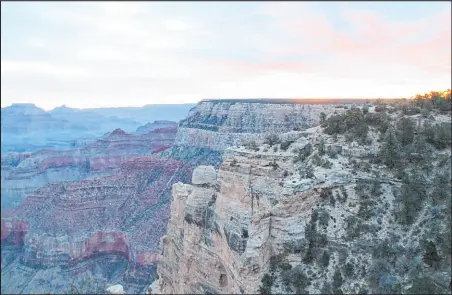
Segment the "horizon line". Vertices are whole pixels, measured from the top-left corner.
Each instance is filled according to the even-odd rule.
[[[40,107],[36,103],[30,102],[22,102],[14,103],[14,102],[9,105],[0,107],[3,108],[11,107],[17,105],[32,105],[43,110],[48,111],[63,107],[72,109],[83,110],[97,109],[108,108],[114,109],[123,108],[141,108],[149,106],[159,106],[182,105],[196,105],[202,102],[223,101],[254,101],[277,100],[306,101],[318,101],[320,100],[325,101],[356,100],[384,100],[391,100],[408,99],[411,97],[394,97],[390,98],[386,97],[376,97],[368,98],[362,97],[346,98],[320,97],[292,98],[287,98],[282,97],[278,98],[265,98],[208,98],[202,99],[196,102],[172,103],[154,103],[146,104],[139,106],[111,106],[89,107],[72,107],[65,104],[51,108],[46,108]]]

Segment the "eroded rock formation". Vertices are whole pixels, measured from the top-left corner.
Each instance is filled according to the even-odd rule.
[[[91,144],[84,148],[66,151],[44,150],[33,153],[13,153],[2,155],[1,187],[2,209],[13,209],[23,201],[28,194],[49,183],[64,181],[74,181],[92,178],[110,174],[116,172],[124,162],[137,158],[143,155],[160,152],[168,148],[173,144],[177,130],[172,127],[164,129],[159,129],[140,135],[130,135],[119,129],[113,131],[110,135]]]
[[[256,150],[241,146],[226,149],[221,167],[203,166],[194,169],[191,184],[177,183],[173,185],[170,217],[166,235],[161,238],[157,278],[147,290],[148,294],[255,294],[304,293],[315,294],[346,293],[395,293],[430,292],[447,293],[450,279],[450,217],[450,204],[437,198],[439,188],[432,176],[449,175],[440,186],[450,191],[450,150],[439,150],[430,154],[426,181],[411,189],[405,177],[401,180],[387,167],[376,160],[382,144],[375,129],[369,130],[367,143],[358,143],[342,135],[328,136],[320,126],[300,132],[292,132],[280,135],[281,141],[271,146],[260,141]],[[400,221],[400,210],[411,210],[415,200],[410,200],[408,205],[403,205],[404,199],[420,192],[431,197],[420,200],[418,219],[411,225]],[[438,114],[437,120],[446,120],[450,125],[450,119]],[[197,138],[193,143],[206,144]],[[392,120],[399,116],[396,112]]]

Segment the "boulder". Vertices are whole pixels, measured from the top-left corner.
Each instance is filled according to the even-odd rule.
[[[116,284],[118,285],[114,285],[107,288],[106,291],[110,293],[108,294],[125,294],[125,292],[122,285],[120,284]]]
[[[196,168],[195,168],[192,175],[192,183],[195,185],[211,185],[215,184],[217,176],[215,169],[213,166],[200,166]]]

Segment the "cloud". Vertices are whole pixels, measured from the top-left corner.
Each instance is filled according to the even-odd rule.
[[[179,3],[141,2],[84,2],[50,3],[43,2],[18,5],[8,2],[10,19],[5,20],[2,6],[2,95],[2,106],[25,99],[49,108],[63,104],[74,107],[136,105],[163,102],[194,102],[207,97],[289,97],[403,96],[437,87],[450,87],[451,57],[450,4],[427,9],[411,8],[410,3],[400,4],[383,3],[371,10],[369,5],[350,3],[281,2]],[[13,34],[20,26],[22,34]]]
[[[89,72],[82,68],[72,67],[66,67],[56,66],[44,62],[34,61],[16,61],[6,60],[1,62],[1,69],[2,75],[5,74],[26,72],[28,73],[50,75],[58,76],[79,77],[85,77],[89,76]]]

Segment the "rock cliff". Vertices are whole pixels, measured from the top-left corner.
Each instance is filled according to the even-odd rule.
[[[315,103],[298,103],[286,101],[275,103],[259,100],[251,100],[244,102],[237,100],[201,101],[196,108],[192,109],[187,118],[181,121],[175,141],[175,146],[199,147],[207,147],[213,150],[222,152],[226,147],[243,144],[253,140],[259,140],[263,135],[271,133],[280,133],[307,128],[318,125],[321,112],[342,112],[345,105],[351,106],[355,104],[360,104],[364,102],[360,100],[345,104],[339,100],[325,102],[319,101]]]
[[[449,293],[450,269],[450,206],[450,150],[440,149],[432,152],[429,164],[435,173],[425,172],[428,176],[420,188],[428,198],[402,205],[417,191],[406,192],[413,186],[405,176],[401,179],[395,172],[377,161],[383,145],[376,129],[370,128],[366,142],[358,142],[343,135],[329,136],[321,126],[282,134],[277,144],[265,144],[262,135],[255,150],[245,146],[227,148],[220,167],[200,166],[193,171],[191,184],[175,183],[172,189],[171,213],[166,235],[161,238],[157,280],[147,289],[150,294],[250,294],[307,293],[311,294],[350,293],[407,293],[420,292]],[[204,143],[199,137],[187,144],[207,145],[215,149],[226,145],[220,135],[216,141],[211,136],[225,128],[233,133],[242,131],[265,132],[264,123],[230,126],[227,122],[232,113],[224,112],[227,116],[218,130],[203,131]],[[209,123],[190,123],[190,117],[181,126],[181,134],[190,134],[195,127],[205,130]],[[410,206],[418,206],[415,223],[408,224],[401,221],[408,212],[413,212]],[[208,108],[220,118],[224,108],[211,103]],[[435,120],[450,123],[450,117],[438,115]],[[420,125],[427,120],[417,116],[411,116]],[[396,122],[402,115],[396,112],[389,117]],[[442,175],[448,175],[438,187],[434,179],[441,179]],[[373,118],[377,115],[372,107],[367,117]],[[284,124],[280,121],[274,125],[282,132]],[[407,163],[407,170],[423,168]],[[442,202],[437,196],[439,186],[443,192]],[[214,117],[206,111],[205,119]],[[253,122],[266,122],[263,118]],[[184,143],[179,137],[175,142]],[[239,116],[236,122],[242,122]]]
[[[171,128],[159,129],[140,135],[131,135],[117,128],[106,137],[96,141],[83,148],[63,151],[53,150],[43,150],[32,153],[10,153],[1,156],[1,188],[2,210],[15,208],[23,201],[28,194],[48,183],[83,180],[110,174],[117,171],[124,162],[144,155],[163,151],[173,144],[177,129]]]

